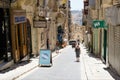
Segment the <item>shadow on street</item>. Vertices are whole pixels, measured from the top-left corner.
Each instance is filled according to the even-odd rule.
[[[112,77],[116,80],[120,80],[120,76],[116,73],[118,72],[113,71],[113,69],[112,69],[108,67],[109,68],[104,68],[104,70],[108,71]]]
[[[120,76],[116,73],[118,72],[114,72],[116,71],[110,67],[107,67],[103,68],[103,69],[110,73],[111,76],[116,80],[120,80]],[[89,57],[91,57],[97,60],[100,60],[100,58],[91,53],[87,52]],[[104,62],[100,63],[95,63],[98,64],[103,64],[101,63],[106,64]]]
[[[0,74],[2,74],[10,71],[16,69],[21,66],[23,66],[31,62],[31,60],[27,61],[29,60],[23,60],[25,61],[21,61],[17,63],[6,69],[0,71]]]

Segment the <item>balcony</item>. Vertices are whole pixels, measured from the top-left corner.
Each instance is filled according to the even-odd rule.
[[[89,5],[88,1],[84,1],[84,6],[88,6]]]
[[[88,15],[88,9],[84,9],[83,13],[84,15]]]

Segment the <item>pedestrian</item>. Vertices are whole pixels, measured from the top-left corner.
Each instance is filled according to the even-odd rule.
[[[77,62],[81,61],[79,60],[80,54],[80,48],[78,44],[75,48],[76,58],[76,62]]]
[[[79,41],[77,44],[80,45]]]
[[[57,40],[56,45],[56,53],[59,53],[59,42]]]
[[[83,45],[84,41],[82,38],[82,43]]]

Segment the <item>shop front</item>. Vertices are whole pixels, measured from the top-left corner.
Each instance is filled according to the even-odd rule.
[[[11,34],[12,38],[12,49],[14,61],[17,62],[21,60],[28,55],[27,42],[27,27],[26,12],[23,10],[11,10],[11,30],[12,36]]]
[[[4,62],[4,61],[7,62],[12,60],[12,53],[11,38],[10,23],[10,11],[9,13],[10,9],[9,10],[10,6],[10,1],[6,1],[0,0],[0,63],[1,61]]]
[[[95,51],[96,54],[98,51],[98,55],[101,56],[102,61],[105,62],[106,62],[107,50],[107,25],[105,21],[103,20],[96,20],[94,21],[93,22],[93,27],[95,31],[96,30],[96,33],[94,30],[94,32],[92,32],[96,34],[93,35],[94,39],[95,41],[96,39],[95,43],[96,45],[93,44],[93,45],[95,48],[96,53]],[[97,45],[97,49],[96,47]],[[96,37],[94,37],[94,36],[95,36]],[[93,41],[93,43],[94,43],[94,42]],[[94,49],[94,48],[93,47],[93,49]]]

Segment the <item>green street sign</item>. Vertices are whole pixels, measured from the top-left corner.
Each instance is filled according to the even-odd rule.
[[[94,21],[93,22],[93,27],[96,28],[105,28],[106,26],[105,25],[105,21],[103,20],[96,20]]]

